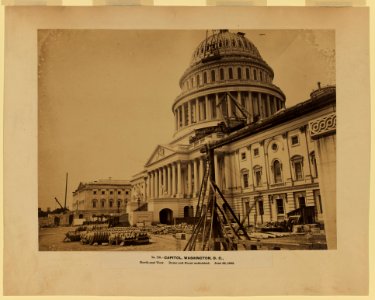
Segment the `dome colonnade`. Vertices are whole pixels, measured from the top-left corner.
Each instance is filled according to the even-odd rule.
[[[285,96],[281,90],[272,83],[274,76],[273,70],[261,57],[256,47],[241,33],[235,33],[224,30],[220,30],[201,42],[194,52],[189,66],[180,79],[181,94],[175,99],[172,109],[175,117],[175,137],[179,138],[189,133],[193,129],[216,125],[224,116],[229,118],[238,115],[236,105],[231,101],[223,101],[223,97],[227,93],[249,112],[252,121],[268,117],[285,107]]]

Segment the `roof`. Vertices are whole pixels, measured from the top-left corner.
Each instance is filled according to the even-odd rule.
[[[250,136],[288,122],[296,118],[303,116],[308,113],[312,112],[331,105],[336,105],[336,90],[334,86],[330,86],[330,89],[325,90],[325,92],[317,97],[313,97],[305,101],[284,110],[282,110],[271,116],[266,119],[259,121],[260,122],[250,124],[234,132],[218,141],[211,144],[210,147],[211,149],[218,148],[227,144],[240,140],[245,137]]]

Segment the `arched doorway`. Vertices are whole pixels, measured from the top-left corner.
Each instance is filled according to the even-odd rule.
[[[54,217],[54,225],[59,226],[60,222],[60,218],[58,217]]]
[[[169,225],[173,223],[173,211],[171,209],[165,208],[160,211],[159,214],[160,223],[164,224],[168,224]]]
[[[69,215],[69,224],[70,226],[73,222],[74,215],[73,217],[73,215]]]

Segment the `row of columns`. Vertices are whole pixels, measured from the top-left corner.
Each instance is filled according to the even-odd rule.
[[[220,117],[221,115],[219,111],[222,108],[218,107],[219,101],[219,93],[215,93],[187,101],[183,103],[175,109],[175,129],[178,130],[191,124],[209,120],[214,120]],[[240,91],[236,92],[231,92],[232,94],[237,93],[235,97],[238,103],[243,104],[252,117],[258,115],[262,118],[268,117],[280,109],[285,107],[282,100],[270,94],[247,91]],[[229,117],[233,116],[236,109],[231,101],[228,98],[227,112]],[[215,101],[214,105],[208,100]]]
[[[203,157],[197,159],[181,162],[183,161],[178,161],[148,172],[147,183],[148,190],[147,191],[149,199],[156,199],[172,197],[181,198],[185,196],[198,196],[200,187],[205,171],[205,161]],[[216,182],[221,182],[217,155],[215,155],[215,160]]]

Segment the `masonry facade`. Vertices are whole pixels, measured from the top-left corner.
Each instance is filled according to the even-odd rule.
[[[100,180],[88,182],[87,183],[81,182],[77,188],[73,193],[73,205],[72,209],[78,218],[83,218],[89,220],[96,216],[103,215],[107,215],[115,213],[126,213],[128,210],[128,203],[130,203],[131,197],[131,185],[129,181],[124,180],[100,179]]]
[[[272,83],[274,75],[271,68],[262,58],[258,50],[243,34],[222,30],[208,37],[194,51],[190,65],[180,79],[181,94],[174,100],[172,111],[175,117],[175,131],[172,141],[166,145],[158,145],[146,163],[143,171],[132,179],[137,185],[139,201],[147,202],[149,211],[153,212],[153,222],[170,223],[176,218],[191,217],[195,214],[199,192],[206,166],[206,160],[200,150],[205,143],[217,143],[224,139],[233,141],[215,150],[215,181],[241,220],[251,208],[254,213],[246,220],[250,224],[285,220],[288,212],[303,206],[314,206],[315,220],[323,221],[325,200],[321,194],[319,166],[320,158],[325,153],[318,154],[317,142],[313,137],[311,122],[322,117],[335,114],[335,87],[320,88],[312,94],[310,99],[294,107],[285,108],[286,99],[281,89]],[[241,113],[241,107],[246,110],[247,125],[240,130],[230,133],[218,129],[223,119],[236,119]],[[207,53],[220,53],[220,59],[211,59]],[[207,130],[204,134],[197,137],[197,132]]]

